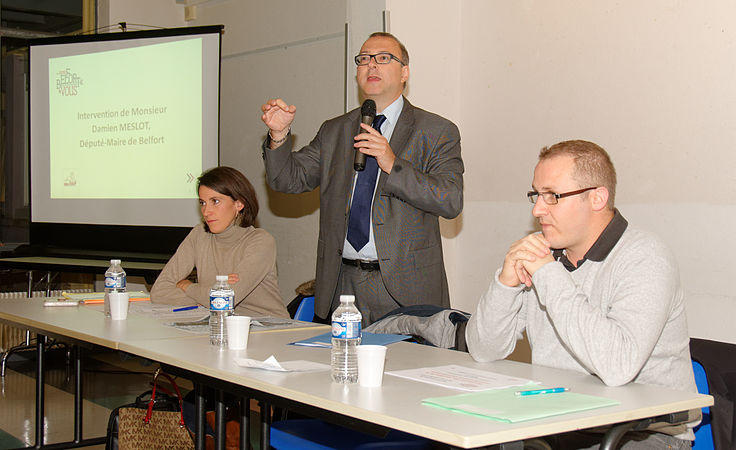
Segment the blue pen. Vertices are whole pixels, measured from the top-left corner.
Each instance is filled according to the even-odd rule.
[[[176,308],[171,311],[174,312],[179,312],[184,311],[193,310],[198,308],[198,306],[188,306],[186,307]]]
[[[525,396],[542,394],[546,394],[561,393],[566,392],[570,389],[562,387],[557,387],[555,388],[539,389],[533,390],[517,391],[515,394],[518,396]]]

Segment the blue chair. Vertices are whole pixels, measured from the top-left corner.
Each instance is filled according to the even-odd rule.
[[[432,448],[432,441],[406,433],[395,430],[389,431],[385,438],[380,438],[314,419],[294,419],[276,422],[271,425],[270,443],[273,448],[280,450],[371,450],[391,449],[423,450]]]
[[[714,446],[711,423],[710,407],[704,407],[702,410],[702,421],[694,430],[695,436],[695,440],[692,448],[698,450],[714,450]],[[698,392],[702,394],[709,394],[709,388],[704,368],[701,364],[694,360],[692,362],[695,379]]]
[[[303,321],[312,322],[314,317],[314,303],[315,299],[313,295],[302,299],[295,313],[293,319]]]

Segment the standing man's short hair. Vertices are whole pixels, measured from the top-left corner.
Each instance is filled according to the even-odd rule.
[[[614,210],[617,178],[615,169],[608,153],[601,147],[595,143],[583,140],[571,140],[558,143],[548,147],[544,147],[539,153],[539,162],[558,156],[569,156],[573,158],[575,166],[573,178],[580,184],[579,188],[596,187],[605,187],[609,193],[607,205],[608,210]]]
[[[375,32],[370,35],[368,39],[375,37],[382,37],[389,38],[395,41],[398,45],[400,49],[401,55],[397,55],[405,66],[409,64],[409,55],[407,50],[403,43],[396,38],[395,36],[390,33],[384,32]]]

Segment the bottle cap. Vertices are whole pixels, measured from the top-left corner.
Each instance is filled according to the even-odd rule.
[[[114,265],[116,264],[120,264],[121,262],[121,260],[119,259],[112,259],[111,258],[110,263]]]
[[[343,302],[354,302],[355,300],[355,296],[353,295],[340,295],[340,301]]]
[[[228,279],[228,275],[216,275],[216,280],[219,281],[227,281]]]

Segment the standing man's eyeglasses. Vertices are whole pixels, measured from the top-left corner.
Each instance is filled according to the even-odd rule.
[[[389,64],[393,60],[397,61],[403,66],[405,65],[399,58],[390,53],[386,52],[374,54],[360,54],[354,57],[356,65],[361,66],[368,65],[371,59],[375,60],[377,64],[383,64],[381,65]]]
[[[596,187],[590,187],[582,189],[559,194],[552,192],[545,192],[529,191],[527,194],[528,199],[532,204],[536,204],[538,197],[542,197],[543,201],[548,205],[553,205],[557,204],[559,199],[583,193],[598,188]]]

